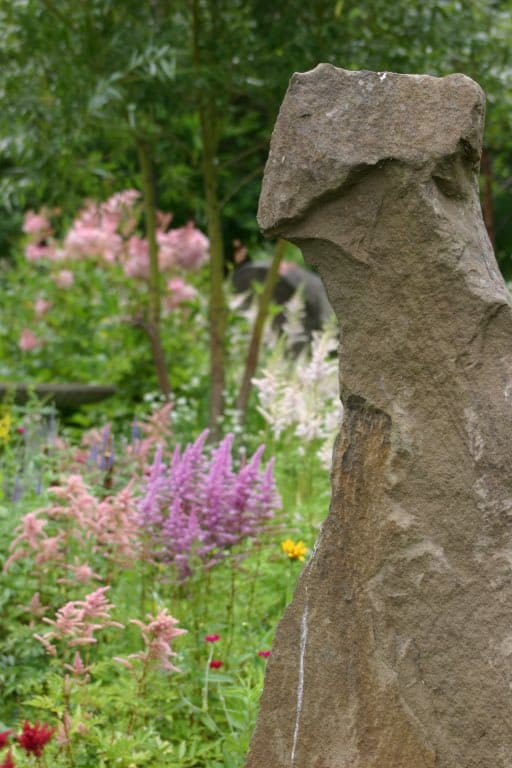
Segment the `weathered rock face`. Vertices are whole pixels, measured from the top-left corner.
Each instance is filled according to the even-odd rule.
[[[259,217],[263,229],[294,241],[323,278],[341,330],[340,377],[345,414],[333,461],[331,511],[277,633],[247,768],[511,768],[512,762],[512,304],[496,264],[481,218],[477,182],[484,108],[483,93],[473,81],[459,74],[444,78],[346,71],[322,64],[313,71],[293,77],[277,121],[265,174]]]

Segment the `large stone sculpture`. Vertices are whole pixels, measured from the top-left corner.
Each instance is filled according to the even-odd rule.
[[[248,768],[508,768],[512,767],[512,303],[499,271],[482,222],[477,183],[485,101],[479,86],[461,74],[443,78],[341,70],[325,64],[313,70],[293,77],[276,124],[258,214],[263,231],[290,239],[302,249],[305,259],[319,271],[341,326],[340,377],[345,416],[333,459],[331,509],[316,546],[278,630],[247,764]]]

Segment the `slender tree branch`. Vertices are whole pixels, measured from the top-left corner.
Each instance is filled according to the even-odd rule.
[[[242,381],[236,402],[236,408],[239,412],[240,424],[245,421],[248,403],[252,385],[252,381],[258,365],[259,355],[264,328],[268,317],[270,304],[279,273],[279,268],[284,252],[286,244],[285,240],[279,239],[275,248],[272,262],[265,281],[263,290],[259,298],[258,309],[253,328],[246,358]]]
[[[149,255],[148,308],[148,318],[144,327],[149,337],[151,346],[153,359],[161,391],[168,400],[170,394],[170,385],[160,331],[161,305],[161,279],[158,255],[158,244],[156,238],[156,207],[154,178],[151,154],[148,146],[143,139],[137,137],[136,141],[142,180],[143,197]]]
[[[262,175],[263,171],[262,167],[258,167],[243,177],[220,203],[220,207],[223,208],[232,198],[236,196],[241,189],[248,184],[255,178]]]

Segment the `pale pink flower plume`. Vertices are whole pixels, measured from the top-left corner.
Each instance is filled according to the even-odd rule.
[[[146,469],[148,458],[153,449],[160,444],[164,444],[170,439],[172,432],[172,426],[171,415],[173,406],[170,401],[158,409],[141,421],[137,422],[137,426],[143,434],[143,438],[135,439],[127,448],[127,454],[134,459],[138,461],[139,465],[142,469]]]
[[[34,262],[44,258],[55,261],[58,260],[59,255],[57,250],[51,245],[47,245],[35,243],[28,243],[25,249],[25,254],[27,261]]]
[[[86,665],[83,661],[79,651],[78,650],[75,654],[72,665],[66,664],[65,663],[64,668],[71,672],[75,677],[88,679],[89,675],[90,667]]]
[[[23,351],[31,351],[35,349],[40,346],[41,340],[29,329],[25,328],[21,332],[18,343],[19,348]]]
[[[67,257],[74,259],[79,258],[98,257],[109,263],[119,262],[124,248],[123,236],[127,237],[135,227],[137,218],[133,209],[140,194],[135,190],[126,190],[112,196],[101,205],[90,200],[75,219],[64,240],[64,251]]]
[[[59,745],[60,747],[64,747],[70,743],[69,735],[72,727],[71,719],[68,712],[65,709],[62,718],[62,722],[58,727],[57,731],[55,735],[55,740]]]
[[[129,668],[131,666],[129,659],[136,659],[145,664],[152,662],[159,668],[171,671],[181,671],[169,660],[177,655],[172,649],[171,642],[174,638],[187,633],[187,630],[177,627],[178,621],[170,615],[165,607],[155,616],[148,614],[148,623],[137,620],[130,621],[139,627],[146,649],[135,654],[130,654],[127,659],[117,658],[115,659]]]
[[[27,608],[27,610],[30,614],[36,618],[40,618],[45,615],[46,611],[49,606],[42,604],[40,598],[40,593],[36,592],[33,596]]]
[[[127,254],[124,260],[123,268],[127,276],[133,278],[147,280],[149,277],[149,252],[147,240],[135,235],[128,240],[127,247]]]
[[[163,259],[169,261],[170,265],[175,264],[187,270],[197,270],[206,263],[209,257],[209,240],[201,231],[196,228],[193,222],[190,222],[184,227],[173,229],[165,233],[160,233],[159,245],[164,255]]]
[[[97,543],[96,549],[103,552],[120,564],[132,561],[139,553],[140,546],[139,539],[139,529],[137,521],[137,501],[132,494],[133,479],[127,486],[115,495],[105,498],[97,507],[94,531]]]
[[[36,565],[41,565],[47,562],[56,562],[62,559],[62,554],[60,550],[60,546],[65,537],[64,532],[61,532],[55,536],[42,538],[39,543],[34,561]]]
[[[39,513],[44,510],[38,510],[33,512],[28,513],[21,518],[20,524],[16,527],[17,536],[12,542],[9,549],[13,551],[17,548],[19,544],[26,543],[33,549],[38,549],[43,530],[49,521],[39,517]]]
[[[125,628],[121,624],[110,619],[110,612],[114,607],[108,600],[105,595],[110,587],[106,586],[100,588],[86,596],[83,601],[70,601],[59,609],[55,615],[55,620],[44,617],[43,621],[53,627],[51,631],[41,635],[34,635],[51,655],[56,655],[56,648],[52,641],[62,641],[70,648],[83,645],[95,644],[97,640],[94,633],[106,627]]]
[[[30,210],[25,213],[23,226],[22,229],[25,234],[38,235],[42,237],[47,236],[51,231],[51,224],[42,212],[36,213]]]
[[[62,485],[50,487],[50,492],[61,499],[62,503],[45,509],[46,514],[53,520],[74,520],[76,524],[71,531],[72,536],[79,539],[83,538],[92,539],[93,550],[121,564],[132,561],[138,552],[139,544],[137,518],[137,502],[132,494],[132,482],[116,494],[99,501],[90,493],[87,485],[80,475],[74,474],[62,480]],[[74,574],[85,578],[87,572],[82,568]]]
[[[173,310],[182,303],[194,299],[197,295],[197,290],[182,278],[178,276],[170,279],[167,283],[167,288],[170,294],[164,298],[164,306],[169,311]]]
[[[74,282],[74,276],[72,271],[64,269],[53,275],[53,279],[58,288],[65,289],[70,288]]]
[[[81,583],[86,583],[93,580],[101,580],[101,575],[97,573],[93,570],[89,564],[85,563],[81,563],[75,562],[75,565],[68,565],[68,569],[71,573],[75,580]]]
[[[15,562],[26,557],[27,553],[25,549],[20,548],[13,551],[11,555],[5,560],[3,567],[3,573],[7,573],[7,572],[14,562]]]
[[[49,490],[56,496],[71,501],[77,500],[88,493],[88,488],[86,483],[82,476],[78,474],[73,474],[67,476],[63,481],[61,485],[51,486]]]
[[[25,255],[28,261],[34,262],[44,258],[51,260],[57,259],[59,255],[51,239],[52,233],[52,228],[45,211],[43,210],[36,213],[32,211],[27,211],[24,218],[23,230],[29,237],[29,241],[26,246],[25,251]]]
[[[109,621],[110,617],[110,611],[115,607],[109,601],[105,594],[110,588],[109,586],[99,588],[86,596],[84,601],[77,601],[76,605],[82,606],[84,619],[104,619]],[[122,625],[111,623],[109,622],[109,626],[122,626]]]
[[[34,310],[36,317],[40,318],[44,316],[48,312],[52,305],[52,303],[41,297],[38,297],[34,303]]]

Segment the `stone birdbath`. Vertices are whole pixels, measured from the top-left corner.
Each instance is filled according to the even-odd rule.
[[[32,392],[40,399],[53,403],[59,411],[70,411],[75,410],[82,405],[97,403],[115,394],[117,387],[105,385],[93,385],[72,383],[46,384],[29,385],[20,383],[2,383],[0,387],[0,401],[6,398],[10,393],[14,392],[14,401],[20,405],[27,401]]]

